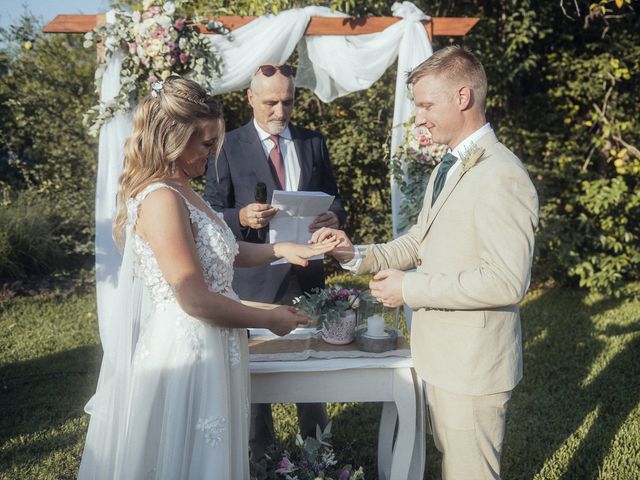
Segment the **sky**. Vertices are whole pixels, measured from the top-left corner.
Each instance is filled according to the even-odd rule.
[[[43,21],[43,25],[49,22],[58,14],[93,14],[101,12],[106,12],[109,8],[109,0],[0,0],[0,26],[5,28],[20,17],[26,9]]]

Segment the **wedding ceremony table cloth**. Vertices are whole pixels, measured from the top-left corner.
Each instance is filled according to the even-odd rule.
[[[411,358],[406,356],[392,356],[386,351],[384,356],[367,357],[347,356],[338,351],[335,357],[294,360],[250,361],[252,403],[356,402],[383,402],[378,439],[378,478],[388,480],[422,479],[425,461],[425,412],[422,382],[415,374]],[[260,336],[260,329],[252,330],[250,343]],[[345,351],[357,352],[356,343],[344,347]],[[293,332],[299,334],[309,329],[299,329]]]

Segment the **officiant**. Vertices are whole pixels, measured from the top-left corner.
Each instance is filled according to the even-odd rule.
[[[257,68],[247,92],[247,99],[253,111],[253,118],[245,125],[227,133],[217,163],[213,157],[209,161],[205,197],[212,207],[223,214],[225,220],[238,239],[258,243],[268,242],[269,223],[277,211],[269,204],[274,190],[301,191],[320,191],[336,197],[328,211],[318,216],[310,226],[311,232],[323,227],[341,228],[347,217],[339,195],[325,140],[321,133],[289,124],[293,112],[295,91],[292,66],[286,65],[264,64]],[[235,269],[233,287],[241,299],[271,303],[290,304],[295,297],[313,289],[325,287],[322,260],[313,260],[306,269],[288,264],[255,268]],[[253,459],[259,459],[274,440],[273,423],[270,404],[252,404],[250,443]],[[322,404],[297,404],[301,435],[315,437],[316,424],[324,428],[327,422],[326,407]]]

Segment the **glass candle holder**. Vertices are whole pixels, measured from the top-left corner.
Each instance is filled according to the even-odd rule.
[[[383,338],[395,333],[398,329],[399,317],[399,309],[386,307],[379,301],[367,290],[361,294],[358,310],[358,328],[363,330],[362,333],[371,338]]]

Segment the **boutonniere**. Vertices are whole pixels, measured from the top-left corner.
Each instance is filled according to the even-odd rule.
[[[463,165],[463,173],[468,171],[478,163],[484,153],[484,148],[479,147],[476,143],[472,143],[464,152],[461,156],[461,161]]]

